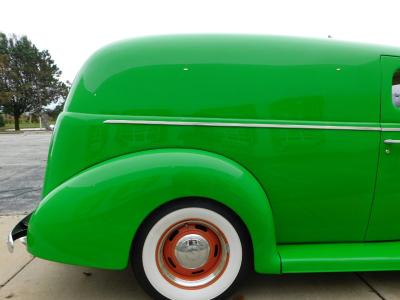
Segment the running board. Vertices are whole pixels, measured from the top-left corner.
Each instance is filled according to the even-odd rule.
[[[400,241],[393,242],[377,242],[353,243],[311,244],[278,245],[278,249],[281,259],[281,269],[282,273],[296,273],[319,272],[345,272],[368,271],[383,271],[400,270]]]

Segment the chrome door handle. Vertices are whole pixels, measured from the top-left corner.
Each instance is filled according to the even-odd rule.
[[[400,140],[388,139],[387,139],[383,141],[385,142],[383,143],[388,144],[400,144]]]

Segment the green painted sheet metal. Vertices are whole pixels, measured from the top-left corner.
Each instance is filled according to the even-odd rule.
[[[118,269],[126,267],[132,242],[136,232],[143,220],[155,209],[173,199],[184,199],[188,197],[200,197],[215,200],[232,209],[246,224],[253,242],[257,247],[253,249],[257,272],[280,273],[280,261],[276,249],[276,242],[271,210],[266,195],[259,183],[247,170],[230,160],[215,154],[189,149],[162,149],[135,153],[113,159],[95,166],[62,184],[46,196],[30,219],[28,238],[28,249],[33,255],[51,260],[97,267]]]
[[[281,245],[277,247],[282,260],[282,273],[324,272],[384,271],[400,270],[400,242],[372,242],[370,243],[352,243],[330,244],[314,244],[292,245]]]

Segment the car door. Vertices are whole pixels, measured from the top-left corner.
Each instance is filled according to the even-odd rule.
[[[382,131],[381,136],[380,153],[375,193],[368,230],[366,236],[366,240],[370,241],[379,240],[395,240],[400,239],[400,57],[390,56],[381,56],[381,123]]]

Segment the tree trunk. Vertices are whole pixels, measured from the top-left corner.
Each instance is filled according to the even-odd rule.
[[[43,126],[46,130],[51,130],[50,127],[48,115],[45,113],[41,113],[40,116],[42,118]]]
[[[20,131],[20,126],[19,121],[20,115],[14,114],[14,121],[15,127],[15,131]]]

